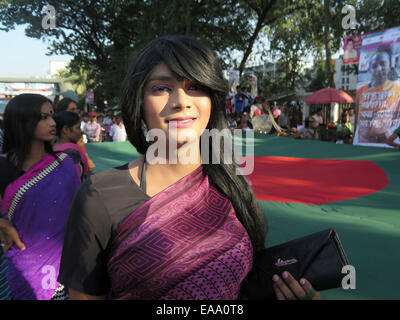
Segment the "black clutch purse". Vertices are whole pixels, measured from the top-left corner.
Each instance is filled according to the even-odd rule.
[[[315,290],[319,291],[341,287],[342,278],[346,275],[341,273],[343,266],[348,265],[349,263],[337,234],[333,229],[328,229],[311,235],[259,251],[255,256],[253,262],[253,268],[244,281],[242,285],[242,295],[248,299],[252,300],[277,299],[273,290],[273,282],[272,278],[275,273],[281,277],[284,271],[288,271],[298,281],[302,278],[306,278],[311,284]]]

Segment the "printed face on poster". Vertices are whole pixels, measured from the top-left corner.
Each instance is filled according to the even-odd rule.
[[[240,76],[240,72],[237,70],[230,70],[229,73],[229,90],[230,94],[236,93],[237,86],[239,85]]]
[[[398,64],[400,53],[400,27],[394,28],[364,35],[360,54],[359,69],[356,99],[358,111],[358,121],[357,128],[354,139],[354,144],[377,146],[383,146],[387,147],[386,140],[400,125],[400,86]]]
[[[360,53],[360,52],[362,45],[362,35],[356,35],[354,36],[350,36],[344,37],[344,49],[343,64],[346,65],[351,64],[355,64],[359,63]]]

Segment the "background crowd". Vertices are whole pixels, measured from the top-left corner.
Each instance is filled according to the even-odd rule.
[[[330,141],[339,144],[352,144],[355,125],[355,113],[354,108],[350,107],[344,109],[336,123],[324,123],[321,109],[314,114],[306,118],[303,125],[303,112],[298,108],[285,102],[281,107],[275,104],[271,107],[264,96],[264,92],[260,91],[258,95],[253,97],[250,93],[248,87],[237,87],[237,94],[231,94],[227,96],[226,107],[228,126],[231,130],[237,129],[250,130],[252,129],[257,132],[300,139],[306,139]],[[260,122],[268,121],[272,123],[268,130],[253,124],[253,120],[260,116],[264,118]]]

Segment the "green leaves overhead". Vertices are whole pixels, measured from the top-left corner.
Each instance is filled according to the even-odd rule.
[[[44,40],[48,45],[48,54],[67,54],[73,57],[69,67],[69,76],[74,74],[81,80],[83,73],[87,89],[95,91],[96,102],[101,107],[102,101],[106,100],[110,103],[117,103],[120,84],[125,74],[130,56],[140,47],[155,37],[170,34],[190,34],[209,41],[218,53],[226,67],[234,67],[243,71],[249,59],[256,48],[258,54],[278,63],[277,75],[279,83],[275,83],[276,90],[293,88],[301,83],[304,63],[312,57],[323,59],[326,41],[324,33],[326,23],[324,19],[324,0],[95,0],[54,0],[50,2],[56,11],[56,28],[45,30],[42,26],[43,13],[42,8],[49,4],[48,0],[0,0],[0,30],[11,30],[17,25],[26,25],[26,32],[28,36]],[[329,0],[329,18],[330,44],[333,54],[341,47],[343,36],[382,29],[397,25],[400,14],[400,0],[353,0],[341,1]],[[341,25],[343,15],[340,10],[346,4],[354,5],[357,10],[357,29],[345,31]],[[269,46],[260,47],[260,40],[269,38]]]

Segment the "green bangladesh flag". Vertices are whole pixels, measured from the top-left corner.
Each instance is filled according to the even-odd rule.
[[[340,288],[321,292],[322,299],[359,299],[400,299],[400,293],[397,287],[400,282],[400,249],[400,151],[387,148],[365,147],[308,140],[297,140],[289,138],[264,135],[255,133],[254,139],[235,138],[235,144],[242,143],[244,153],[247,148],[254,150],[254,171],[247,177],[261,205],[268,222],[269,230],[266,241],[267,247],[282,243],[330,228],[336,229],[350,263],[355,269],[355,289],[346,289]],[[141,156],[129,142],[109,142],[98,144],[87,144],[86,148],[96,167],[97,172],[121,165]]]

